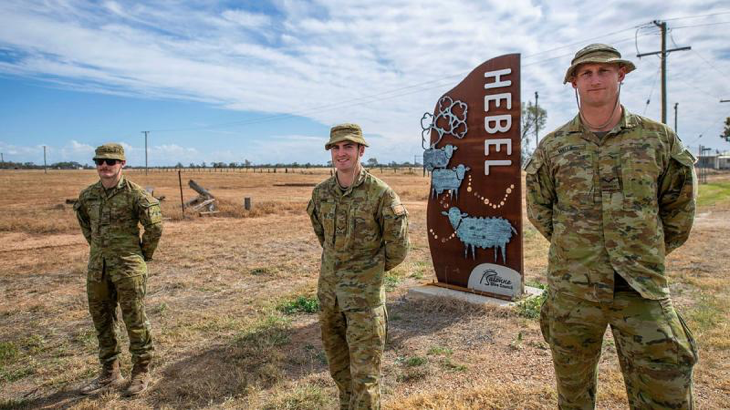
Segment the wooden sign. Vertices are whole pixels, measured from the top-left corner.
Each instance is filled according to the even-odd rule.
[[[426,113],[422,119],[424,146],[424,165],[431,174],[431,190],[428,203],[427,220],[430,251],[439,285],[511,300],[521,296],[524,286],[522,232],[521,147],[520,54],[509,54],[489,60],[475,69],[458,85],[440,98],[432,114]]]

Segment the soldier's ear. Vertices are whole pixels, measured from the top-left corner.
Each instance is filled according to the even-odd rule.
[[[359,148],[359,157],[362,157],[364,154],[365,150],[365,146],[360,144],[358,144]]]
[[[123,160],[120,162],[121,164],[122,169],[126,164],[126,160]]]

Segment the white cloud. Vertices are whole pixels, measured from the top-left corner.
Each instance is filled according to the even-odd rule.
[[[358,122],[386,149],[372,146],[379,159],[410,159],[420,148],[419,120],[424,111],[431,111],[439,96],[484,60],[506,53],[522,52],[522,99],[533,99],[534,90],[540,92],[540,103],[549,110],[547,128],[554,128],[570,119],[576,111],[571,88],[562,84],[562,76],[574,52],[587,43],[600,41],[614,44],[640,68],[627,78],[622,97],[627,107],[641,114],[656,78],[656,58],[635,59],[636,50],[658,50],[657,28],[650,25],[637,33],[636,27],[656,19],[722,13],[723,2],[660,0],[633,2],[566,1],[559,4],[526,0],[498,1],[375,0],[370,2],[322,0],[305,1],[276,0],[277,13],[267,14],[239,9],[220,10],[213,6],[163,3],[154,7],[109,1],[98,7],[76,2],[3,1],[0,6],[0,48],[19,52],[13,60],[0,62],[0,73],[45,78],[81,89],[117,94],[201,101],[231,109],[267,113],[296,113],[326,125],[347,121]],[[693,19],[671,21],[672,39],[680,45],[690,45],[716,68],[711,68],[690,51],[669,55],[670,103],[680,102],[680,132],[689,141],[702,132],[719,135],[724,108],[716,100],[730,96],[730,87],[722,73],[730,73],[730,56],[727,52],[727,25],[696,26],[730,21],[730,13]],[[281,137],[273,150],[260,152],[262,158],[275,162],[302,142]],[[657,84],[646,115],[658,118],[659,89]],[[220,160],[248,154],[219,152]]]
[[[82,143],[75,140],[70,140],[68,143],[59,149],[61,160],[75,161],[83,164],[90,161],[94,154],[95,148],[88,144]]]
[[[227,10],[222,13],[222,17],[226,20],[241,26],[248,28],[261,28],[271,24],[271,20],[268,16],[260,14],[251,13],[241,10]]]

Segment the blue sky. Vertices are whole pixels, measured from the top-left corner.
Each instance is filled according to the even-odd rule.
[[[636,58],[636,54],[660,49],[659,29],[650,22],[665,19],[671,29],[667,47],[691,46],[693,50],[673,53],[668,58],[669,124],[674,124],[673,105],[679,103],[679,135],[694,151],[699,144],[726,151],[730,145],[719,138],[730,104],[718,101],[730,98],[730,6],[720,1],[535,1],[319,0],[308,1],[286,0],[252,2],[174,1],[148,2],[3,0],[0,4],[0,149],[6,160],[42,163],[44,145],[48,146],[49,162],[72,160],[87,164],[96,145],[109,141],[122,142],[127,149],[130,165],[144,163],[144,130],[149,130],[149,155],[152,166],[224,161],[325,163],[329,155],[322,149],[331,125],[342,122],[361,123],[371,147],[365,154],[382,162],[411,160],[421,154],[420,117],[433,108],[438,98],[483,61],[507,53],[522,53],[522,100],[531,100],[538,90],[541,104],[548,112],[547,130],[569,121],[577,113],[571,87],[561,84],[564,71],[576,50],[594,41],[613,44],[639,68],[625,79],[621,101],[630,111],[660,119],[659,58]]]

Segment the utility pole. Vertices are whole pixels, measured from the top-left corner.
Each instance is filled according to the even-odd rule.
[[[142,131],[143,134],[144,132],[145,138],[145,175],[148,175],[148,151],[147,147],[148,133],[151,131]]]
[[[666,48],[666,41],[667,25],[665,21],[654,20],[653,23],[661,29],[661,51],[647,53],[637,54],[638,59],[644,56],[660,54],[661,56],[661,73],[662,85],[661,89],[662,97],[662,123],[667,124],[667,96],[666,73],[666,60],[669,53],[676,51],[682,51],[691,50],[691,47],[681,47],[668,50]]]
[[[677,115],[678,109],[678,103],[675,103],[674,108],[674,128],[675,134],[678,134],[677,124],[678,120],[677,118],[678,114]]]
[[[43,149],[44,147],[44,173],[47,174],[47,170],[46,153],[46,148],[47,148],[44,144]]]

